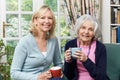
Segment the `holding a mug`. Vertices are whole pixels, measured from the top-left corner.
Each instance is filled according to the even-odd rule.
[[[74,48],[70,48],[71,54],[71,56],[75,56],[74,55],[77,51],[81,51],[82,49],[78,47],[72,47]]]
[[[50,80],[52,77],[51,72],[49,70],[52,64],[53,65],[63,67],[62,59],[61,58],[61,54],[60,52],[58,40],[54,33],[56,25],[55,16],[54,14],[48,5],[43,5],[35,11],[32,16],[31,21],[31,26],[30,30],[28,34],[22,38],[21,39],[18,43],[15,49],[13,58],[11,66],[10,75],[11,73],[11,78],[15,80]]]
[[[50,68],[49,72],[50,70],[52,77],[50,80],[64,80],[63,77],[63,73],[61,67],[57,66],[55,66],[51,68]],[[64,76],[64,78],[65,78],[65,77]]]
[[[88,14],[86,14],[81,16],[80,16],[77,20],[75,24],[74,29],[76,34],[76,38],[73,39],[69,41],[65,44],[65,56],[64,67],[64,71],[63,71],[65,75],[68,79],[69,80],[109,80],[107,76],[106,67],[106,62],[107,58],[106,53],[106,49],[103,43],[102,43],[97,39],[101,39],[100,36],[101,36],[100,27],[95,17]],[[73,54],[74,48],[73,50],[71,49],[75,47],[77,47],[83,49],[81,50],[75,50],[75,51]],[[72,55],[71,57],[71,53],[72,51]]]
[[[60,78],[62,74],[62,71],[61,67],[57,66],[53,67],[50,69],[51,75],[52,73],[52,78]]]

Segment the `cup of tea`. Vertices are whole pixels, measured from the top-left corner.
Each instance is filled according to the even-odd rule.
[[[74,48],[70,48],[71,54],[73,57],[74,53],[76,53],[76,51],[80,50],[81,52],[82,49],[78,47],[72,47]]]
[[[53,66],[55,67],[50,68],[50,72],[51,72],[53,78],[60,78],[62,74],[62,72],[61,74],[62,70],[61,67],[57,66]]]

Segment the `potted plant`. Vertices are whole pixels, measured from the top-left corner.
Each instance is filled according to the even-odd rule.
[[[1,38],[0,43],[0,58],[1,60],[3,56],[5,56],[7,60],[5,61],[7,62],[1,62],[0,60],[0,76],[1,76],[3,80],[11,80],[10,75],[10,68],[13,56],[14,51],[14,47],[7,45],[6,46]],[[1,79],[0,78],[0,80],[1,80]]]

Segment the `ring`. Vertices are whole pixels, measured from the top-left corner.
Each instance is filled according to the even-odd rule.
[[[81,60],[81,57],[80,56],[77,58]]]
[[[83,60],[82,59],[79,55],[79,60]]]

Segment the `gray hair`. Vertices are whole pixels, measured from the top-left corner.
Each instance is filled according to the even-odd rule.
[[[83,15],[78,18],[74,27],[76,34],[78,37],[78,32],[80,28],[81,26],[82,28],[83,23],[87,20],[91,22],[95,28],[94,31],[94,35],[95,33],[94,39],[98,39],[101,35],[100,29],[97,21],[95,17],[88,14],[84,14],[86,15]]]

